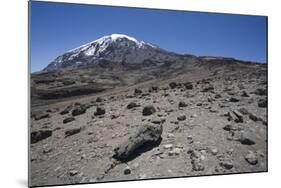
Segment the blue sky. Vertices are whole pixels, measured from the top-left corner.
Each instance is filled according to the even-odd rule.
[[[239,59],[261,62],[266,62],[267,40],[266,35],[267,29],[266,17],[258,16],[247,16],[220,14],[200,13],[180,11],[155,10],[149,9],[122,8],[112,7],[70,4],[39,2],[34,1],[31,5],[31,72],[40,71],[58,56],[69,50],[94,40],[103,36],[114,33],[125,34],[150,43],[155,44],[165,49],[182,54],[205,55],[232,57]]]

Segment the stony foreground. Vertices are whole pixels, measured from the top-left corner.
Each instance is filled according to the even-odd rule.
[[[188,79],[184,76],[176,79],[145,83],[132,87],[127,87],[114,92],[109,92],[64,102],[37,107],[32,109],[31,127],[31,150],[30,154],[31,182],[32,186],[43,185],[82,183],[172,177],[267,171],[267,84],[266,75],[252,74],[248,75],[243,72],[227,76],[212,75],[205,79],[201,78]]]

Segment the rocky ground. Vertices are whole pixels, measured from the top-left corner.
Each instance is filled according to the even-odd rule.
[[[168,74],[173,76],[168,76],[144,80],[142,82],[124,85],[97,93],[57,101],[45,102],[36,99],[31,109],[30,146],[30,177],[32,186],[98,182],[173,177],[239,173],[248,172],[262,172],[267,171],[267,66],[254,65],[239,65],[237,69],[232,66],[222,65],[206,64],[187,69],[190,71]]]

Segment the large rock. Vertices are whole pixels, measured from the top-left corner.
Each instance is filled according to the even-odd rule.
[[[175,82],[170,82],[172,83],[169,83],[170,88],[173,89],[177,87],[179,85]]]
[[[161,136],[163,129],[161,124],[147,124],[142,127],[138,130],[136,134],[133,135],[128,138],[122,143],[114,149],[114,158],[121,161],[127,161],[134,157],[137,153],[136,151],[141,148],[145,149],[145,147],[153,147],[160,143],[161,139]]]
[[[38,142],[51,136],[52,136],[52,131],[50,130],[38,130],[40,131],[35,131],[31,132],[31,144],[37,143]]]
[[[156,110],[153,105],[149,105],[144,107],[142,112],[143,116],[147,116],[152,114],[156,112]]]

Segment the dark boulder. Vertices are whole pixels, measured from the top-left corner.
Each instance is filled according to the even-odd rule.
[[[156,110],[153,105],[149,105],[144,107],[142,112],[143,116],[147,116],[152,114],[156,112]]]
[[[248,93],[246,91],[242,91],[242,92],[241,96],[244,97],[249,97]]]
[[[71,110],[72,109],[72,105],[67,106],[62,112],[61,110],[60,114],[63,115],[68,114]]]
[[[256,144],[255,141],[254,141],[250,139],[245,137],[241,137],[239,140],[241,144],[246,145],[252,145]]]
[[[43,119],[48,118],[51,116],[47,113],[43,114],[45,113],[38,113],[40,114],[36,114],[35,113],[34,118],[36,121],[39,120]]]
[[[161,136],[163,129],[161,124],[149,124],[141,127],[137,132],[137,133],[131,136],[114,149],[114,153],[113,157],[118,160],[123,161],[127,161],[133,158],[138,154],[141,154],[144,150],[149,148],[151,149],[157,145],[159,145],[161,141]]]
[[[254,93],[254,94],[262,96],[265,95],[267,95],[267,90],[265,89],[259,88],[255,90]]]
[[[71,117],[69,117],[63,120],[64,125],[65,124],[75,120],[75,118]]]
[[[80,127],[78,128],[70,129],[65,131],[65,138],[71,136],[80,132],[81,132],[82,128]]]
[[[184,83],[185,88],[189,90],[194,88],[193,87],[193,86],[191,82],[188,82]]]
[[[187,107],[187,105],[184,101],[180,101],[178,105],[180,107]]]
[[[130,109],[140,106],[135,103],[136,102],[131,102],[127,105],[127,109]]]
[[[52,136],[52,131],[50,130],[38,130],[40,131],[35,131],[31,132],[31,144],[37,143],[38,142],[51,136]]]
[[[251,113],[249,113],[249,118],[255,122],[259,120],[259,118],[255,115]]]
[[[268,104],[267,100],[265,99],[260,99],[258,102],[258,107],[262,108],[266,108]]]
[[[231,102],[239,102],[239,99],[232,97],[228,100]]]
[[[177,117],[177,120],[182,121],[186,120],[186,116],[184,115],[180,115],[182,116]]]
[[[233,113],[235,116],[234,121],[237,123],[243,123],[243,116],[238,110],[234,110]]]
[[[95,113],[94,111],[94,115],[98,116],[99,115],[104,115],[106,113],[105,109],[101,107],[97,107]]]
[[[142,90],[137,88],[135,88],[134,93],[136,95],[137,95],[142,93]]]
[[[77,116],[85,113],[87,109],[88,108],[84,105],[78,105],[80,106],[76,106],[72,111],[72,116]]]
[[[170,83],[169,84],[170,88],[172,89],[176,88],[178,84],[176,82],[172,82]]]
[[[156,92],[160,89],[156,86],[153,86],[149,88],[149,92]]]
[[[97,97],[96,100],[96,102],[102,102],[104,100],[100,97]]]

